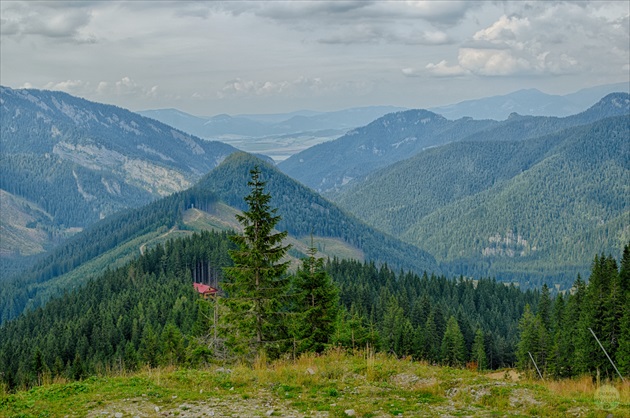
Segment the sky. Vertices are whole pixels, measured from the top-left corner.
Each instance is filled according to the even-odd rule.
[[[199,116],[227,114],[288,112],[303,109],[328,111],[360,106],[391,105],[415,108],[427,108],[534,87],[549,94],[566,94],[592,86],[630,80],[630,2],[625,1],[368,1],[126,1],[0,1],[0,84],[8,87],[59,90],[95,101],[135,110],[174,108]]]

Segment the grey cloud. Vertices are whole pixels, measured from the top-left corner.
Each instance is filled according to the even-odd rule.
[[[375,44],[380,43],[410,45],[445,45],[454,43],[451,37],[445,33],[440,31],[424,31],[411,29],[407,31],[397,30],[392,30],[383,26],[378,25],[360,24],[345,29],[324,37],[317,40],[317,42],[325,44]]]
[[[45,37],[61,39],[70,39],[80,42],[94,42],[93,36],[82,34],[78,32],[91,21],[91,10],[87,7],[79,7],[73,2],[43,2],[39,3],[21,2],[11,2],[2,7],[3,18],[2,23],[2,34],[13,36],[37,35]]]

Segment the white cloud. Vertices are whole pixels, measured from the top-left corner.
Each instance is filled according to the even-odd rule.
[[[293,95],[307,92],[314,92],[325,86],[320,78],[310,78],[302,76],[292,81],[263,81],[245,80],[238,78],[226,82],[222,89],[217,92],[217,97],[220,98],[249,96],[253,95],[258,96]]]
[[[449,66],[444,59],[436,64],[431,63],[427,64],[425,68],[427,72],[434,76],[441,77],[454,77],[466,75],[469,73],[467,70],[459,65]]]
[[[103,81],[97,82],[95,89],[90,81],[76,80],[68,80],[57,82],[49,82],[42,87],[47,90],[54,90],[63,91],[72,94],[83,96],[90,96],[95,94],[101,96],[137,96],[153,98],[158,96],[159,89],[157,85],[146,87],[139,85],[135,81],[128,77],[124,77],[119,80],[113,82]]]
[[[449,66],[444,60],[437,64],[429,63],[426,68],[436,75],[460,75],[464,71],[481,76],[558,75],[574,74],[579,72],[606,73],[610,71],[610,65],[616,62],[620,66],[630,60],[628,46],[629,40],[628,16],[605,15],[597,12],[599,6],[588,3],[577,4],[560,2],[547,4],[543,7],[537,3],[523,3],[521,9],[508,16],[504,14],[485,28],[478,30],[460,46],[457,64]],[[510,3],[510,7],[514,7],[514,3]]]

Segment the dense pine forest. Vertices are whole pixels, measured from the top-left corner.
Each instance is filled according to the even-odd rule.
[[[600,255],[594,258],[588,283],[578,276],[570,293],[566,295],[559,294],[553,300],[550,296],[549,290],[545,285],[541,291],[536,314],[528,305],[519,323],[520,337],[517,353],[519,367],[533,373],[534,367],[528,353],[530,353],[540,369],[546,375],[558,378],[573,377],[582,374],[593,374],[601,378],[615,378],[619,375],[607,357],[608,354],[618,367],[618,372],[625,376],[630,375],[630,244],[625,246],[620,264],[611,256]],[[599,347],[600,342],[605,352]]]
[[[613,256],[596,256],[588,284],[578,277],[572,293],[553,297],[545,286],[541,291],[525,291],[488,279],[470,280],[393,270],[383,263],[317,259],[315,244],[296,272],[289,272],[284,256],[290,248],[282,243],[286,233],[273,229],[281,218],[272,207],[259,171],[253,169],[246,209],[238,218],[244,227],[243,235],[205,232],[157,245],[123,267],[107,271],[86,285],[4,324],[0,330],[0,379],[10,390],[39,384],[47,377],[61,376],[78,380],[90,375],[162,365],[193,367],[236,361],[252,362],[256,358],[298,357],[302,352],[321,352],[334,345],[350,350],[368,347],[398,356],[458,367],[495,368],[515,365],[530,370],[529,352],[546,375],[561,377],[589,374],[614,377],[612,367],[589,334],[592,328],[624,374],[630,372],[630,312],[628,304],[630,285],[630,246],[626,247],[619,268]],[[211,268],[222,291],[218,297],[205,299],[197,294],[192,285],[200,266]]]

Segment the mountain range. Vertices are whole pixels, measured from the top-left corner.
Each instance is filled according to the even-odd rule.
[[[342,132],[352,128],[364,125],[388,113],[403,110],[403,108],[391,106],[372,106],[368,107],[353,108],[329,112],[301,111],[282,114],[253,114],[233,115],[222,114],[209,117],[194,116],[175,109],[161,109],[138,111],[141,115],[155,119],[192,134],[205,138],[219,138],[229,136],[260,137],[274,135],[282,135],[295,133],[334,130]]]
[[[591,119],[587,116],[607,108],[623,109],[623,114],[568,128],[561,128],[550,134],[519,140],[509,136],[510,126],[499,129],[485,141],[474,135],[474,140],[464,140],[425,151],[373,173],[334,196],[334,200],[346,209],[375,227],[425,249],[435,256],[443,270],[451,274],[478,277],[487,275],[537,288],[545,282],[566,288],[579,273],[585,275],[589,268],[589,253],[618,253],[630,239],[630,163],[629,96],[621,93],[607,96],[589,113],[562,119],[526,117],[541,130]]]
[[[626,83],[614,83],[582,89],[576,92],[564,95],[551,95],[536,89],[529,89],[519,90],[508,94],[472,100],[465,101],[445,106],[430,108],[430,110],[452,120],[464,117],[471,117],[475,119],[484,119],[503,120],[513,113],[517,113],[523,115],[564,117],[582,112],[606,95],[615,92],[630,92],[630,85]]]
[[[0,118],[0,186],[3,210],[0,255],[5,259],[41,253],[81,229],[124,208],[139,206],[159,197],[187,188],[237,149],[220,142],[202,140],[156,121],[117,107],[88,101],[61,92],[57,92],[0,87],[0,105],[2,110]]]
[[[524,116],[513,114],[506,121],[478,120],[463,118],[453,121],[426,110],[411,110],[389,114],[365,126],[351,131],[338,139],[317,145],[294,155],[279,164],[280,169],[292,177],[320,192],[333,193],[379,169],[412,156],[426,149],[459,141],[502,140],[506,141],[521,140],[551,133],[561,129],[588,123],[609,116],[628,114],[627,93],[614,93],[607,96],[584,112],[563,118]]]
[[[277,228],[290,232],[289,242],[293,247],[290,254],[295,260],[306,254],[312,238],[320,253],[329,257],[369,260],[378,264],[386,264],[394,268],[415,271],[438,272],[439,268],[431,255],[415,246],[403,242],[374,229],[345,213],[332,203],[282,173],[269,163],[249,154],[240,152],[232,154],[191,188],[171,195],[136,209],[132,209],[110,216],[79,233],[56,248],[31,268],[13,279],[5,281],[0,291],[0,321],[13,318],[26,309],[41,305],[50,297],[81,285],[104,269],[118,265],[159,242],[195,231],[210,229],[228,231],[239,230],[240,226],[235,220],[235,214],[245,207],[244,197],[249,193],[248,182],[251,168],[258,166],[267,191],[272,195],[271,206],[276,207],[282,219]]]
[[[58,92],[1,88],[2,148],[0,171],[3,283],[0,295],[3,319],[14,317],[26,307],[41,305],[49,296],[78,285],[97,272],[143,252],[143,248],[172,237],[204,229],[239,230],[233,216],[244,208],[249,168],[259,164],[283,220],[278,227],[290,232],[294,261],[306,251],[311,233],[317,240],[319,249],[326,256],[373,261],[397,268],[475,277],[492,276],[528,287],[539,287],[543,281],[565,289],[579,273],[587,271],[586,260],[597,251],[617,253],[630,238],[628,127],[630,96],[626,93],[610,93],[584,112],[562,118],[512,114],[504,121],[461,118],[453,121],[427,110],[408,110],[387,114],[332,141],[314,146],[274,166],[266,156],[259,159],[223,143],[203,140],[151,119],[116,107],[91,102]],[[281,124],[283,115],[248,116],[254,123]],[[44,255],[28,270],[10,280],[8,272],[27,268],[25,256]],[[296,112],[290,118],[322,116],[307,112]]]

